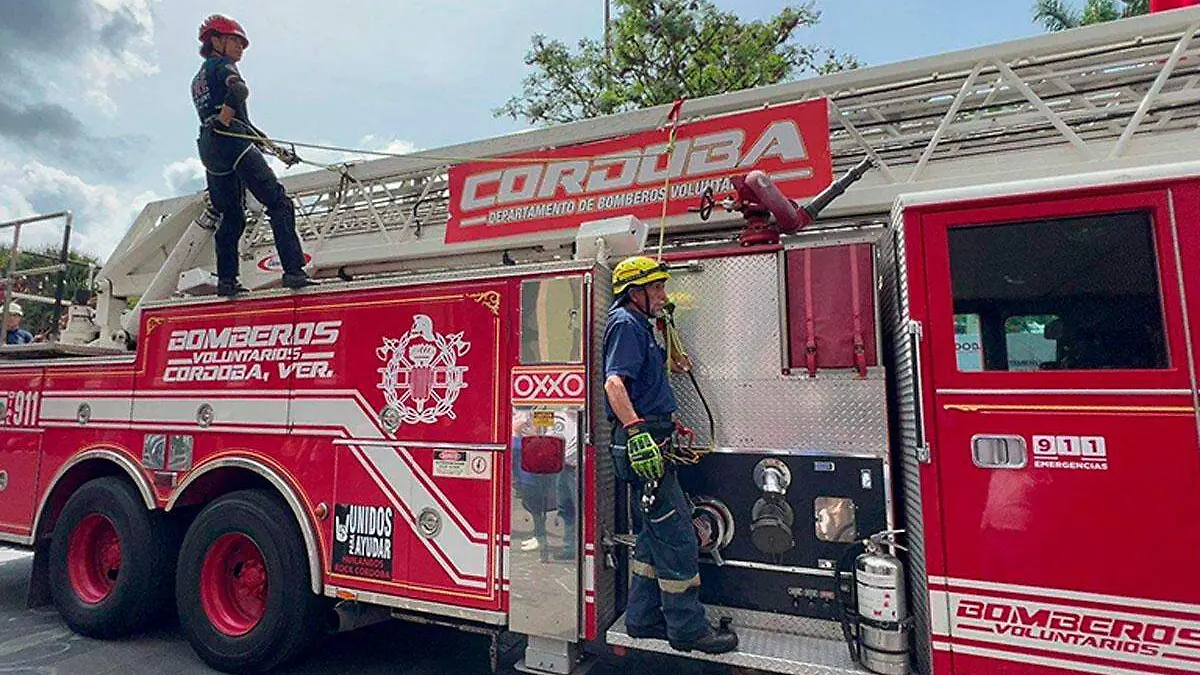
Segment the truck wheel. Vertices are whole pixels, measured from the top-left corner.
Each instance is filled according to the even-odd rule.
[[[176,579],[176,599],[183,631],[199,657],[209,666],[225,672],[263,672],[292,659],[313,641],[319,628],[320,598],[311,592],[306,550],[292,512],[274,496],[257,489],[228,494],[204,508],[189,528],[181,549]]]
[[[93,638],[109,638],[129,635],[163,613],[170,606],[178,541],[174,524],[162,512],[148,510],[135,489],[126,481],[113,477],[104,477],[85,483],[67,501],[54,528],[50,550],[49,573],[52,599],[70,629]]]

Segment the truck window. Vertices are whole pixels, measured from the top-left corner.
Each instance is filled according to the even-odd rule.
[[[1139,212],[955,228],[948,231],[959,371],[1010,371],[1168,368],[1156,251],[1149,214]]]
[[[521,363],[528,365],[550,363],[582,363],[583,290],[581,277],[560,277],[522,281],[521,304]]]
[[[1046,335],[1046,327],[1054,325],[1061,325],[1061,319],[1055,315],[1022,315],[1007,317],[1005,321],[1005,339],[1007,364],[1010,371],[1023,371],[1040,370],[1043,364],[1057,362],[1057,341],[1054,337]]]
[[[980,324],[980,318],[978,314],[955,314],[955,333],[957,364],[959,371],[968,372],[983,371],[983,348]]]

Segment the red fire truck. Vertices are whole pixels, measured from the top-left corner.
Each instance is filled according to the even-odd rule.
[[[0,351],[0,540],[34,550],[31,604],[53,602],[74,631],[102,638],[130,633],[174,610],[199,657],[222,671],[265,670],[298,656],[319,632],[396,618],[527,637],[521,670],[568,674],[586,663],[586,645],[671,652],[665,641],[629,639],[622,620],[631,534],[638,526],[638,499],[614,478],[602,405],[602,344],[613,263],[629,254],[659,255],[671,266],[672,322],[696,367],[675,383],[697,461],[680,467],[702,551],[702,601],[741,636],[739,651],[706,659],[775,673],[920,673],[925,674],[1200,673],[1200,518],[1200,412],[1196,372],[1200,284],[1200,9],[1188,8],[962,52],[686,102],[673,124],[662,107],[287,178],[312,271],[329,281],[305,292],[280,291],[268,224],[253,203],[241,264],[252,293],[233,302],[211,296],[211,223],[202,194],[148,205],[96,279],[97,306],[69,305],[67,329],[53,339]],[[841,175],[857,180],[802,229],[811,201]],[[16,234],[42,223],[9,223]]]

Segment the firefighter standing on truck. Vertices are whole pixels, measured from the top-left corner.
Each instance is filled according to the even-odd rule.
[[[249,90],[236,65],[249,43],[246,33],[235,20],[219,15],[207,17],[199,28],[200,54],[206,59],[192,82],[192,98],[201,122],[198,144],[200,157],[205,167],[209,195],[214,209],[221,213],[221,221],[215,237],[219,296],[231,297],[248,290],[238,283],[238,242],[245,228],[244,192],[247,188],[265,208],[272,228],[275,245],[283,271],[282,286],[294,289],[315,285],[304,271],[304,255],[295,227],[294,205],[260,151],[260,147],[270,151],[290,167],[300,160],[295,154],[270,142],[264,134],[250,123],[246,105]],[[263,140],[253,141],[240,136],[254,136]]]
[[[691,510],[672,464],[664,461],[675,430],[676,399],[668,383],[666,353],[655,340],[651,322],[667,304],[665,285],[670,276],[664,265],[650,258],[636,255],[616,265],[612,277],[615,298],[604,337],[606,410],[613,430],[611,451],[619,478],[640,487],[645,511],[630,563],[632,575],[626,618],[627,633],[634,638],[667,639],[674,649],[718,654],[734,650],[739,642],[732,631],[716,631],[709,625],[699,598],[699,543],[691,520]],[[671,366],[674,371],[691,368],[685,357]]]

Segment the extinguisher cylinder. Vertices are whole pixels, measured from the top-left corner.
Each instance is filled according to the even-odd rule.
[[[862,665],[872,672],[884,675],[906,675],[910,672],[909,655],[909,622],[906,611],[903,567],[899,559],[872,547],[856,559],[855,573],[859,620],[859,635]]]

